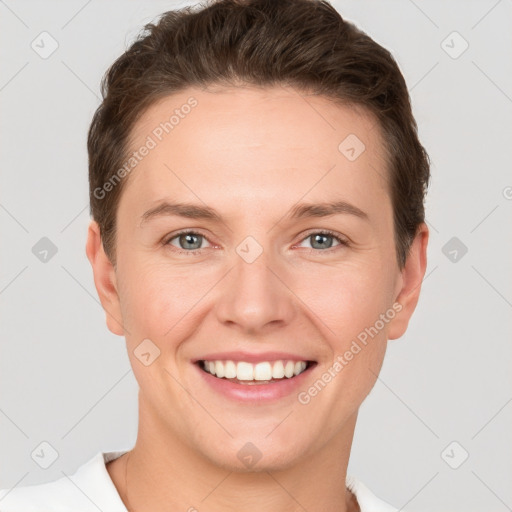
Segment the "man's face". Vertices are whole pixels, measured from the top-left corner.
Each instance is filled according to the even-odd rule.
[[[126,336],[129,356],[140,390],[142,422],[158,435],[176,438],[219,466],[241,469],[239,450],[249,441],[262,456],[257,467],[282,468],[325,448],[355,421],[358,407],[372,388],[383,361],[387,339],[402,335],[412,310],[396,304],[403,282],[396,260],[391,203],[380,135],[375,120],[360,110],[336,106],[324,98],[300,95],[293,88],[227,88],[209,92],[193,89],[166,98],[146,111],[134,128],[131,150],[151,147],[132,170],[118,206],[115,285],[119,300],[110,304],[112,316],[121,316],[124,332],[113,320],[108,323],[112,331]],[[217,387],[219,378],[206,374],[196,361],[229,351],[234,362],[247,360],[247,354],[272,363],[280,357],[262,353],[284,352],[298,360],[313,362],[303,374],[271,384],[229,384],[228,395]],[[189,203],[215,212],[221,220],[165,213],[143,215],[164,203]],[[329,215],[292,215],[299,205],[344,202],[352,206]],[[160,124],[167,122],[177,108],[179,120],[167,134]],[[198,102],[191,108],[180,109],[191,96]],[[178,236],[184,229],[192,234]]]

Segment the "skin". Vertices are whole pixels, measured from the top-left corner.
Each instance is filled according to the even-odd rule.
[[[387,340],[402,337],[416,306],[427,264],[428,228],[422,223],[412,245],[405,268],[400,272],[396,259],[391,205],[380,132],[375,120],[361,108],[336,106],[324,97],[301,94],[289,87],[240,88],[192,89],[167,97],[148,109],[133,128],[132,149],[139,148],[155,128],[192,95],[199,103],[131,172],[117,209],[117,264],[115,269],[105,254],[96,222],[90,222],[86,250],[110,331],[125,338],[133,371],[139,385],[139,427],[137,441],[129,456],[128,483],[130,510],[188,510],[191,506],[203,511],[354,511],[359,507],[344,483],[359,407],[374,385],[385,355]],[[219,395],[200,379],[190,360],[210,352],[240,350],[255,352],[282,350],[307,356],[316,363],[304,391],[331,367],[337,356],[346,352],[358,335],[396,303],[403,309],[307,404],[298,403],[296,392],[272,404],[242,404]],[[171,216],[158,217],[141,225],[141,214],[164,199],[206,205],[221,213],[224,223]],[[315,203],[343,199],[367,213],[368,221],[348,213],[321,218],[287,219],[286,214],[298,201]],[[126,454],[106,467],[123,501],[127,503],[125,482]],[[337,147],[350,134],[356,134],[367,149],[354,161],[349,161]],[[160,355],[149,367],[140,363],[133,351],[147,337],[160,349]],[[261,246],[263,253],[249,265],[235,250],[247,236],[252,236]],[[236,453],[250,440],[263,455],[253,468],[244,467]],[[329,236],[319,247],[312,234],[330,229],[351,242],[347,247]],[[174,237],[170,246],[163,244],[184,227],[204,236],[190,242]],[[180,254],[196,247],[202,248],[201,254]]]

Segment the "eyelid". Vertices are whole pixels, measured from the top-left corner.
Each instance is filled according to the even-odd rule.
[[[212,245],[216,245],[209,239],[209,237],[204,234],[200,228],[185,228],[176,232],[171,233],[170,235],[166,236],[162,239],[162,244],[165,246],[170,245],[170,241],[184,234],[194,234],[202,236],[205,239]],[[189,253],[198,252],[204,249],[196,249],[187,251],[176,247],[175,250],[179,252],[185,252]]]
[[[303,248],[306,252],[318,255],[328,255],[333,253],[342,248],[352,247],[352,243],[350,239],[344,235],[340,233],[327,229],[320,229],[311,229],[301,236],[301,238],[298,243],[293,245],[295,246],[299,243],[301,243],[312,235],[316,234],[330,236],[338,240],[339,244],[333,247],[327,248],[329,249],[320,250],[312,248]]]
[[[316,228],[316,229],[307,230],[305,234],[301,235],[303,237],[299,240],[302,241],[313,234],[324,234],[332,236],[339,239],[339,241],[347,244],[351,244],[351,240],[346,236],[333,230],[327,229]]]
[[[336,250],[340,246],[350,246],[352,241],[342,234],[328,229],[312,228],[301,235],[301,237],[297,243],[300,243],[304,241],[313,234],[320,234],[330,236],[338,240],[339,245],[334,247],[323,250],[318,250],[313,248],[309,249],[310,252],[319,253],[329,253]],[[202,252],[204,249],[185,250],[175,247],[170,244],[170,241],[178,237],[183,234],[194,234],[199,235],[206,239],[210,245],[215,246],[208,236],[205,235],[200,228],[184,228],[165,237],[162,241],[162,246],[169,246],[173,247],[172,251],[179,253],[184,253],[193,254]]]

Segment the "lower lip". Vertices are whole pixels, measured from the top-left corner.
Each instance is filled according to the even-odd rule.
[[[305,370],[300,374],[291,378],[284,378],[281,380],[265,384],[241,384],[222,378],[216,377],[200,368],[199,364],[194,364],[197,370],[206,383],[213,389],[228,398],[242,402],[263,402],[268,403],[273,402],[288,396],[304,386],[312,370],[317,364],[313,363]]]

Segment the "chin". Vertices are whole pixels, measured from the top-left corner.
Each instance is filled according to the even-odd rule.
[[[297,441],[289,437],[289,445],[280,445],[273,439],[255,436],[252,442],[248,435],[243,438],[230,438],[226,443],[217,443],[215,447],[204,447],[203,456],[209,459],[213,465],[235,473],[255,473],[271,471],[280,471],[288,469],[298,463],[304,455],[305,449],[298,446]]]

